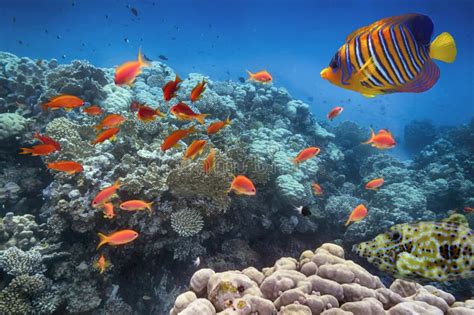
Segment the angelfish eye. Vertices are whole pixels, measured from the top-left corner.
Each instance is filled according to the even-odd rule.
[[[400,232],[395,230],[396,231],[391,231],[389,234],[390,239],[395,242],[396,242],[400,241],[401,237],[401,236]]]
[[[338,60],[339,58],[339,52],[336,52],[336,53],[333,58],[332,58],[330,63],[329,66],[333,69],[337,69],[339,64]]]

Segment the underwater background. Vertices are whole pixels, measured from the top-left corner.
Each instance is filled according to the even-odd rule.
[[[455,212],[464,215],[472,228],[474,200],[474,70],[472,63],[474,1],[271,1],[158,1],[2,0],[0,4],[0,219],[0,314],[198,314],[274,314],[342,314],[338,310],[359,314],[370,307],[374,314],[416,314],[429,308],[434,314],[474,314],[473,278],[448,282],[395,280],[352,252],[353,245],[369,240],[397,224],[441,221]],[[436,62],[441,72],[439,81],[424,93],[397,93],[368,98],[324,81],[319,75],[351,32],[385,17],[417,12],[429,16],[434,24],[434,37],[447,30],[455,39],[458,53],[455,63]],[[120,114],[125,119],[115,140],[92,146],[102,116],[88,116],[80,109],[47,111],[40,106],[59,94],[72,94],[110,114]],[[206,126],[175,119],[169,108],[180,101],[189,103],[194,111],[209,114],[205,122],[232,121],[215,135],[206,135]],[[138,48],[151,62],[129,87],[114,84],[115,67],[137,58]],[[198,158],[183,163],[183,152],[196,139],[205,139],[217,151],[215,171],[205,175],[201,168],[209,149]],[[37,145],[36,131],[60,142],[61,150],[41,157],[19,155],[20,148]],[[121,185],[113,199],[116,215],[111,219],[90,204],[99,192],[119,180]],[[106,234],[129,228],[140,233],[136,240],[124,246],[105,246],[97,250],[98,232]],[[398,144],[387,151],[360,144],[369,139],[370,129],[389,129]],[[247,176],[257,188],[255,197],[226,192],[238,173]],[[195,125],[198,131],[181,140],[181,147],[163,151],[160,147],[170,132]],[[72,175],[50,170],[44,165],[61,159],[81,162],[83,171]],[[121,202],[132,199],[154,202],[151,216],[144,211],[129,213],[118,208]],[[165,115],[146,123],[130,108],[134,102],[157,108]],[[317,156],[295,167],[291,162],[299,152],[312,145],[322,149]],[[164,101],[162,87],[178,75],[183,79],[173,101]],[[344,227],[351,210],[363,203],[368,209],[367,218]],[[249,80],[246,70],[255,72],[266,69],[273,77],[271,85]],[[204,77],[208,83],[200,99],[191,105],[189,94]],[[363,189],[368,180],[383,177],[385,184],[377,191]],[[326,116],[335,105],[345,110],[331,122]],[[471,231],[462,248],[474,250]],[[106,259],[105,272],[97,266],[102,254]],[[323,195],[315,194],[311,183],[319,183]],[[294,209],[302,205],[310,212],[303,215]]]

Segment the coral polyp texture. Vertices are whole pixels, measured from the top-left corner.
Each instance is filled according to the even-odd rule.
[[[295,315],[336,314],[352,314],[356,315],[371,314],[399,315],[404,314],[474,314],[474,300],[462,302],[456,301],[454,296],[431,285],[422,285],[402,280],[395,280],[389,287],[385,286],[379,278],[351,260],[346,260],[343,248],[335,244],[325,243],[314,251],[305,250],[298,259],[283,257],[277,260],[273,266],[258,270],[252,266],[240,271],[236,270],[217,272],[208,268],[200,269],[191,277],[189,285],[190,290],[179,295],[169,313],[171,315],[212,315],[216,314],[227,315],[250,314],[268,315],[277,314]]]

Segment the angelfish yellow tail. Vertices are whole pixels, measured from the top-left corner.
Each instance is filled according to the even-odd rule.
[[[374,130],[371,127],[370,129],[371,133],[370,138],[366,141],[361,143],[364,144],[370,144],[373,140],[373,139],[375,136]]]
[[[457,53],[456,45],[453,37],[447,32],[443,32],[434,39],[430,45],[430,52],[429,54],[432,59],[436,59],[447,63],[451,63],[455,61]]]

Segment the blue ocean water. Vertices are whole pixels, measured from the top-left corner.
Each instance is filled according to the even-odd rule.
[[[133,1],[115,0],[100,1],[80,0],[62,0],[30,1],[3,0],[0,15],[0,50],[32,58],[57,59],[61,62],[68,62],[73,59],[85,59],[98,66],[111,67],[135,57],[140,46],[149,59],[158,60],[160,54],[168,58],[166,62],[179,73],[186,74],[192,72],[204,73],[215,80],[235,80],[246,75],[245,70],[257,71],[265,68],[274,76],[274,85],[286,87],[293,96],[309,103],[317,118],[323,119],[329,110],[336,105],[345,106],[344,118],[364,125],[390,129],[401,143],[404,125],[413,119],[430,119],[437,125],[457,125],[468,122],[474,114],[474,70],[472,59],[474,21],[473,20],[474,2],[467,0],[445,1],[434,0],[412,1],[364,1],[363,5],[358,1],[288,1],[244,0],[238,1],[182,0],[170,1],[156,0]],[[412,12],[426,14],[432,18],[435,26],[434,36],[444,31],[450,32],[456,40],[459,56],[454,64],[437,63],[441,70],[441,76],[437,84],[429,91],[418,94],[396,94],[367,99],[357,93],[340,89],[320,78],[319,73],[327,65],[337,49],[343,44],[346,36],[356,29],[382,18]],[[403,156],[404,152],[401,146],[394,153]],[[136,8],[137,16],[132,13],[131,8]]]

